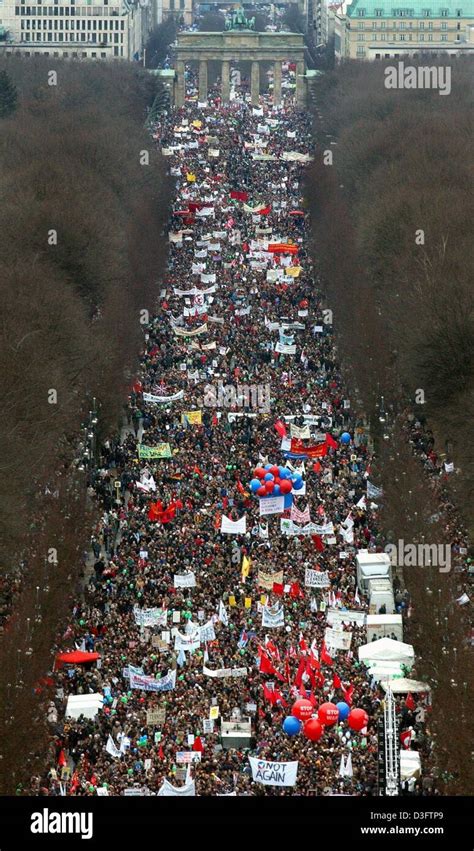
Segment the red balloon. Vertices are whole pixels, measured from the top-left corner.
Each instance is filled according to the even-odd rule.
[[[349,727],[355,731],[360,731],[367,726],[369,719],[368,715],[363,709],[355,708],[350,711],[347,721],[348,720]]]
[[[320,722],[327,726],[331,726],[336,723],[339,719],[339,710],[332,702],[328,702],[321,705],[318,711],[318,715]]]
[[[306,699],[299,699],[294,703],[292,707],[291,714],[293,715],[303,722],[308,720],[311,716],[313,711],[313,707],[310,701]]]
[[[271,493],[273,492],[275,485],[274,481],[268,481],[265,485],[266,493],[270,494]]]
[[[278,477],[275,477],[274,482],[275,485],[281,485],[282,480]]]
[[[324,731],[324,728],[320,721],[316,718],[310,718],[304,725],[303,732],[306,737],[312,741],[317,742],[321,737]]]
[[[307,308],[309,303],[307,299],[303,299],[299,304],[300,308],[305,309]]]
[[[278,477],[279,475],[279,467],[275,465],[271,467],[270,468],[269,472],[273,474],[274,477]]]
[[[262,485],[262,486],[259,487],[256,492],[259,497],[262,497],[266,495],[267,493],[266,487]]]
[[[287,479],[283,479],[280,485],[280,489],[282,494],[287,494],[291,493],[292,489],[292,482]]]
[[[256,467],[253,474],[255,478],[259,478],[259,479],[263,478],[267,471],[262,467]]]

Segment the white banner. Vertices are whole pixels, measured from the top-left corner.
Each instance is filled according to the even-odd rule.
[[[223,668],[214,670],[207,668],[204,664],[203,669],[203,675],[214,678],[236,678],[243,677],[247,676],[247,667],[235,668]]]
[[[131,673],[130,678],[130,689],[138,689],[146,691],[153,691],[158,692],[171,690],[175,688],[176,680],[176,670],[169,671],[167,675],[158,680],[150,676],[143,676]]]
[[[200,640],[202,644],[208,641],[214,641],[216,638],[214,626],[213,622],[209,621],[204,625],[200,628]]]
[[[140,609],[139,607],[134,607],[133,612],[136,624],[141,627],[158,626],[162,626],[166,627],[167,623],[167,610],[163,610],[159,608]]]
[[[156,796],[178,796],[182,797],[187,796],[196,796],[195,781],[191,780],[182,787],[175,787],[165,779]]]
[[[229,518],[223,515],[221,521],[221,528],[220,530],[222,534],[245,534],[247,530],[246,529],[246,516],[241,517],[238,521],[233,521]]]
[[[281,607],[278,603],[271,607],[265,606],[262,607],[262,627],[272,628],[276,628],[284,626],[284,610],[282,605]]]
[[[283,513],[284,509],[284,496],[277,496],[273,497],[266,497],[259,499],[260,516],[263,516],[273,514],[279,514]]]
[[[352,632],[347,632],[340,630],[330,628],[326,628],[324,639],[326,646],[339,650],[349,650],[351,645],[352,636]]]
[[[165,404],[181,399],[184,395],[184,391],[182,390],[170,396],[158,396],[153,394],[147,393],[143,393],[143,398],[145,402]]]
[[[277,342],[274,350],[279,353],[287,354],[288,355],[292,355],[296,354],[296,345],[287,345]]]
[[[294,786],[296,783],[298,767],[298,761],[286,762],[274,762],[260,759],[253,757],[249,757],[249,761],[251,766],[253,781],[264,785],[279,786]]]
[[[305,586],[315,588],[321,588],[330,587],[331,583],[327,571],[317,571],[313,569],[306,568],[305,573]]]
[[[365,612],[361,611],[351,610],[344,611],[329,609],[327,613],[327,623],[331,625],[341,623],[353,623],[361,626],[365,626],[367,616]]]
[[[196,575],[192,572],[182,575],[174,575],[174,588],[189,588],[196,587]]]

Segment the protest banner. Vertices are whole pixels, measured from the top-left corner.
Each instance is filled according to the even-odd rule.
[[[166,717],[166,708],[159,708],[157,709],[147,710],[146,716],[146,720],[147,726],[157,726],[161,727],[165,723]]]
[[[182,787],[174,787],[169,781],[165,779],[156,796],[176,796],[180,797],[191,796],[196,796],[195,780],[191,780]]]
[[[322,588],[329,587],[331,584],[328,573],[327,571],[317,571],[310,568],[305,568],[305,586],[313,588]]]
[[[175,574],[173,578],[174,580],[174,588],[191,588],[196,587],[196,577],[193,572],[189,571],[188,573],[180,575]]]
[[[275,497],[264,497],[259,500],[259,506],[260,516],[264,516],[272,514],[278,514],[283,513],[284,509],[284,496],[277,496]]]
[[[175,688],[176,680],[176,670],[167,672],[169,673],[160,679],[155,679],[154,677],[135,674],[131,674],[130,679],[130,689],[139,689],[145,691],[160,692],[169,691]]]
[[[281,607],[278,603],[271,607],[265,606],[262,607],[262,627],[271,628],[276,628],[284,626],[284,610],[282,605]]]
[[[248,672],[246,667],[232,668],[223,668],[214,670],[207,668],[204,664],[203,669],[203,673],[205,676],[217,678],[236,678],[248,676],[247,675]]]
[[[282,584],[283,580],[283,570],[281,570],[272,574],[267,573],[260,569],[259,568],[257,578],[257,584],[258,586],[270,591],[273,590],[274,583]]]
[[[246,534],[246,517],[245,515],[238,520],[237,521],[233,521],[229,518],[223,515],[221,519],[221,528],[220,530],[222,534]]]
[[[160,396],[148,393],[143,393],[143,397],[144,401],[152,403],[163,404],[168,404],[172,402],[184,398],[184,391],[182,390],[178,392],[169,396]]]
[[[171,448],[169,443],[160,443],[153,447],[142,444],[138,444],[138,456],[140,460],[148,460],[164,458],[171,458],[172,456]]]
[[[284,787],[288,786],[292,787],[296,784],[298,765],[298,761],[284,762],[276,762],[265,760],[261,760],[254,757],[249,757],[253,781],[265,785]]]
[[[324,637],[325,645],[336,650],[349,650],[351,645],[352,636],[352,632],[346,632],[340,629],[333,629],[328,627],[326,628]]]

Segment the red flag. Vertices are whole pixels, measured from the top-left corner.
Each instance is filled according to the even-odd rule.
[[[341,688],[341,681],[339,677],[336,672],[334,672],[333,677],[333,687],[334,689],[338,689]]]
[[[338,445],[337,441],[333,438],[331,434],[327,433],[326,436],[326,443],[330,448],[337,449]]]
[[[295,582],[291,584],[290,591],[290,596],[295,599],[300,598],[304,598],[304,593],[300,587],[298,582]]]
[[[412,711],[414,710],[416,706],[415,702],[411,693],[408,693],[405,703],[406,708]]]
[[[249,197],[247,192],[243,191],[232,190],[230,193],[231,200],[232,199],[238,200],[243,202],[247,202]]]
[[[345,702],[350,706],[352,705],[352,697],[354,690],[354,686],[349,684],[347,687],[343,686],[342,685],[342,690]]]
[[[263,649],[264,648],[259,648],[260,659],[259,670],[262,673],[268,674],[272,674],[281,680],[285,680],[282,676],[275,668],[270,659]]]
[[[307,699],[307,694],[306,689],[303,684],[303,682],[301,682],[299,689],[299,693],[302,698]]]
[[[58,757],[58,761],[57,763],[59,767],[67,766],[67,762],[65,754],[64,749],[61,749],[61,750]]]
[[[281,438],[285,438],[287,435],[285,424],[280,420],[278,420],[274,423],[274,427],[278,434]]]
[[[284,590],[284,588],[283,584],[274,582],[273,585],[273,592],[277,595],[282,595]]]
[[[403,732],[400,735],[400,740],[402,744],[404,749],[410,749],[412,733],[411,729]]]
[[[275,699],[275,703],[280,703],[283,707],[287,707],[288,705],[286,701],[284,699],[281,693],[278,689],[275,688],[274,691]]]
[[[164,753],[162,744],[160,744],[160,746],[158,756],[160,760],[162,760],[166,757],[164,757]]]
[[[306,663],[304,658],[301,658],[300,661],[297,673],[294,681],[294,685],[298,688],[301,686],[303,673],[305,672],[306,667]]]
[[[314,709],[315,708],[317,707],[317,702],[314,694],[313,691],[311,691],[308,699],[309,699]]]
[[[316,534],[311,535],[311,536],[317,550],[319,551],[323,551],[325,547],[321,536]]]
[[[317,461],[315,461],[313,465],[313,472],[318,473],[320,473],[322,469],[321,464]]]
[[[202,753],[204,751],[204,747],[201,739],[200,736],[197,736],[194,741],[192,748],[193,751],[200,752]]]
[[[238,490],[241,494],[245,494],[245,490],[240,480],[237,480],[237,485],[236,485]]]
[[[320,654],[320,661],[328,665],[332,665],[334,664],[334,660],[330,656],[327,651],[325,646],[325,642],[323,641]]]
[[[269,688],[266,684],[263,685],[264,699],[269,702],[273,705],[275,701],[274,694],[274,690]]]

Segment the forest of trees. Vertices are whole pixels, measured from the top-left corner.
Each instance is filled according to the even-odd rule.
[[[386,90],[383,63],[348,62],[318,80],[314,89],[316,156],[308,175],[307,195],[313,216],[314,253],[334,318],[348,384],[356,405],[369,414],[377,447],[376,463],[386,494],[381,514],[385,537],[392,540],[443,542],[454,539],[445,530],[436,495],[403,433],[407,409],[428,425],[435,436],[435,451],[454,461],[456,473],[448,478],[448,497],[459,509],[473,536],[474,457],[472,447],[472,423],[474,416],[474,307],[472,233],[474,211],[472,139],[473,135],[473,68],[459,60],[452,68],[452,93],[445,98],[435,90]],[[474,734],[474,723],[471,710],[473,669],[469,614],[455,602],[464,587],[455,572],[442,576],[436,567],[402,571],[413,609],[403,636],[415,646],[418,676],[429,681],[433,690],[433,714],[429,729],[436,743],[435,758],[448,794],[468,794],[474,782],[474,765],[469,744]],[[379,424],[382,395],[388,424]]]
[[[31,733],[29,743],[3,734],[0,786],[12,788],[11,766],[23,764],[17,748],[35,751],[33,685],[51,666],[51,650],[60,618],[68,611],[67,602],[77,583],[88,540],[84,476],[74,466],[81,424],[94,396],[99,406],[99,427],[105,434],[116,426],[140,349],[140,310],[152,309],[166,249],[162,231],[168,206],[168,185],[160,154],[143,125],[157,85],[152,75],[125,64],[69,63],[43,58],[32,59],[0,58],[0,181],[2,202],[0,216],[0,277],[2,316],[0,331],[1,386],[0,435],[0,661],[3,673],[0,688],[0,722]],[[57,550],[57,565],[47,561],[50,549]],[[5,751],[17,750],[13,761]]]
[[[337,314],[349,331],[342,339],[358,372],[366,375],[367,408],[373,408],[380,395],[395,405],[419,402],[423,390],[425,403],[416,410],[429,418],[440,442],[454,455],[460,473],[454,477],[463,503],[467,506],[474,496],[474,464],[471,435],[474,412],[474,311],[472,225],[474,212],[472,139],[473,135],[473,67],[461,61],[453,67],[451,95],[443,97],[435,90],[388,90],[384,87],[383,64],[351,62],[317,80],[317,100],[324,119],[324,132],[315,115],[315,127],[319,137],[319,152],[309,178],[315,225],[315,245],[328,290],[337,300]],[[324,165],[324,150],[333,152],[333,165]]]

